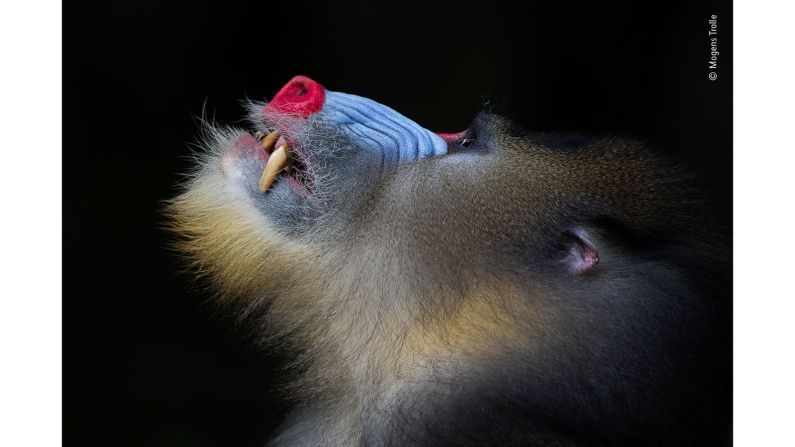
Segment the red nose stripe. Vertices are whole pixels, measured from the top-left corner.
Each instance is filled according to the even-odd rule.
[[[449,143],[463,138],[466,134],[467,130],[456,133],[441,133],[437,132],[436,134],[443,139]]]
[[[325,99],[325,87],[305,76],[299,75],[290,80],[272,99],[264,111],[266,113],[270,110],[274,110],[278,112],[296,116],[307,116],[318,112],[322,109]]]

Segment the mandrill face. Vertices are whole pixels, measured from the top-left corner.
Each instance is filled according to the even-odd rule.
[[[615,138],[587,139],[524,131],[506,119],[486,113],[478,115],[465,132],[437,135],[385,106],[365,98],[331,91],[301,75],[290,81],[270,102],[249,104],[251,130],[209,128],[198,166],[169,208],[173,231],[180,236],[178,244],[196,270],[215,286],[221,300],[251,318],[264,335],[277,337],[297,354],[294,394],[299,404],[274,444],[392,444],[587,445],[594,443],[659,445],[727,437],[730,406],[729,255],[715,225],[705,213],[700,195],[677,169],[640,145]]]

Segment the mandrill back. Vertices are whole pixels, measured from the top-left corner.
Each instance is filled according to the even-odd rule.
[[[499,116],[481,112],[466,131],[455,134],[434,133],[385,106],[365,98],[331,91],[300,75],[289,82],[269,103],[249,103],[250,129],[207,128],[202,157],[168,210],[178,247],[194,269],[217,289],[220,302],[249,319],[270,344],[286,346],[294,358],[289,396],[297,406],[271,445],[514,445],[547,446],[730,445],[731,391],[731,255],[727,229],[714,217],[695,179],[675,164],[637,142],[614,137],[576,138],[527,131]]]

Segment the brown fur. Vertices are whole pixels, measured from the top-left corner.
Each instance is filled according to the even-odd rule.
[[[525,357],[548,352],[550,342],[584,330],[573,315],[577,302],[560,307],[566,296],[564,283],[576,288],[589,280],[548,273],[555,264],[520,262],[525,254],[538,261],[554,251],[555,240],[572,225],[590,225],[590,218],[607,215],[639,234],[662,235],[682,243],[711,245],[700,237],[704,231],[698,212],[699,198],[677,171],[630,143],[608,138],[572,153],[544,147],[512,128],[505,120],[487,115],[481,118],[479,138],[483,145],[476,163],[454,155],[399,167],[379,180],[371,190],[361,191],[363,206],[347,217],[338,231],[292,238],[252,205],[250,197],[226,183],[214,157],[185,185],[184,192],[170,204],[169,213],[179,249],[187,255],[194,270],[211,282],[225,300],[234,301],[246,315],[264,315],[268,332],[300,353],[295,363],[301,377],[292,385],[297,399],[319,409],[313,423],[324,433],[324,442],[343,444],[363,441],[362,427],[388,424],[391,403],[431,380],[453,380],[451,372],[489,363],[518,351]],[[606,241],[600,244],[600,263],[593,275],[622,258],[622,251]]]

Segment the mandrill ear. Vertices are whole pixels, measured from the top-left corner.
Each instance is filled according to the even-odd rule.
[[[599,263],[599,253],[593,241],[594,240],[590,233],[585,229],[581,227],[575,227],[567,233],[566,244],[566,249],[563,261],[570,273],[579,275],[589,271]]]

